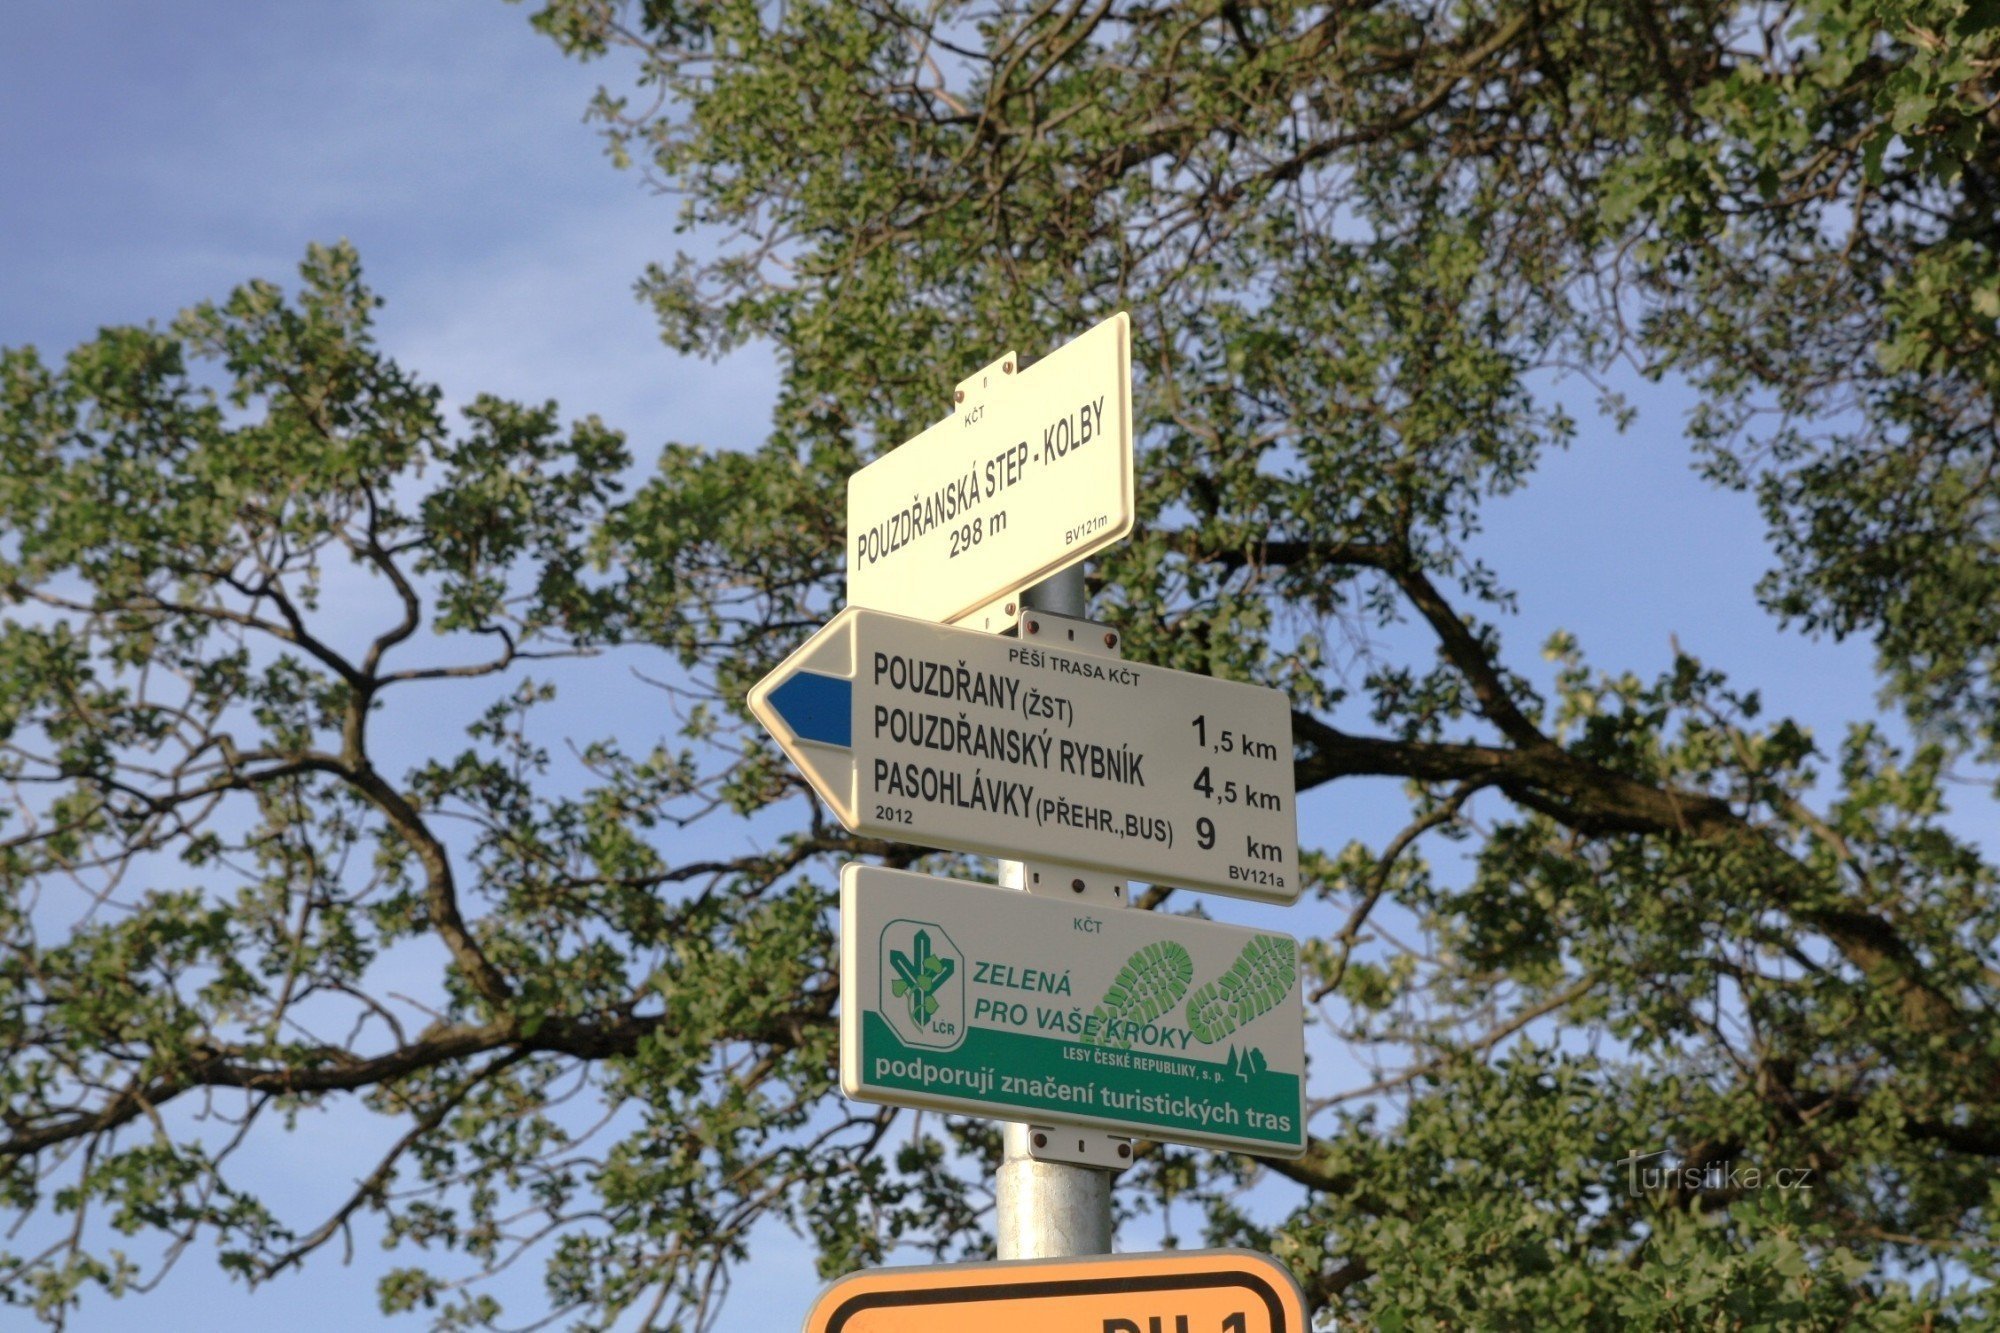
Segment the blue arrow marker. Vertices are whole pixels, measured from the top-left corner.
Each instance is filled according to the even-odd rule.
[[[799,739],[846,748],[852,748],[852,683],[849,679],[800,671],[770,692],[769,704]]]

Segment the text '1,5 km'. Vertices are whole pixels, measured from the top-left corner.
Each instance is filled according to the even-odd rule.
[[[1031,847],[1047,859],[1158,883],[1289,904],[1300,894],[1290,704],[1279,691],[850,607],[807,641],[750,692],[751,708],[848,830],[903,842],[1008,857]]]

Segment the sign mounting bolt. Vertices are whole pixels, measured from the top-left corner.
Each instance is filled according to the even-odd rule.
[[[1037,1131],[1033,1135],[1033,1145],[1038,1148],[1043,1148],[1047,1146],[1048,1139],[1045,1133]]]
[[[965,392],[961,389],[954,390],[954,401],[961,404],[965,399]]]
[[[1107,632],[1104,636],[1104,643],[1107,648],[1112,648],[1116,646],[1117,642],[1117,635],[1112,632]]]
[[[1072,879],[1071,889],[1076,893],[1082,893],[1085,889],[1085,881],[1080,878]]]

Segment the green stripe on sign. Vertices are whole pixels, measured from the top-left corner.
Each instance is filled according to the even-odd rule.
[[[985,1027],[972,1027],[955,1050],[941,1051],[904,1045],[877,1011],[868,1010],[861,1020],[861,1082],[866,1087],[957,1102],[973,1113],[999,1114],[1044,1112],[1068,1120],[1117,1121],[1171,1138],[1183,1132],[1296,1150],[1303,1145],[1300,1076],[1262,1069],[1247,1075],[1230,1064],[1161,1053],[1103,1047],[1060,1038]]]

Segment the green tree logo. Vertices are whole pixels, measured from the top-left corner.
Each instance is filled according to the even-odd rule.
[[[955,972],[956,964],[953,959],[934,953],[929,932],[919,929],[914,934],[911,955],[892,949],[888,955],[899,979],[892,981],[891,992],[895,997],[908,997],[911,1019],[920,1028],[926,1027],[939,1006],[936,993]]]

